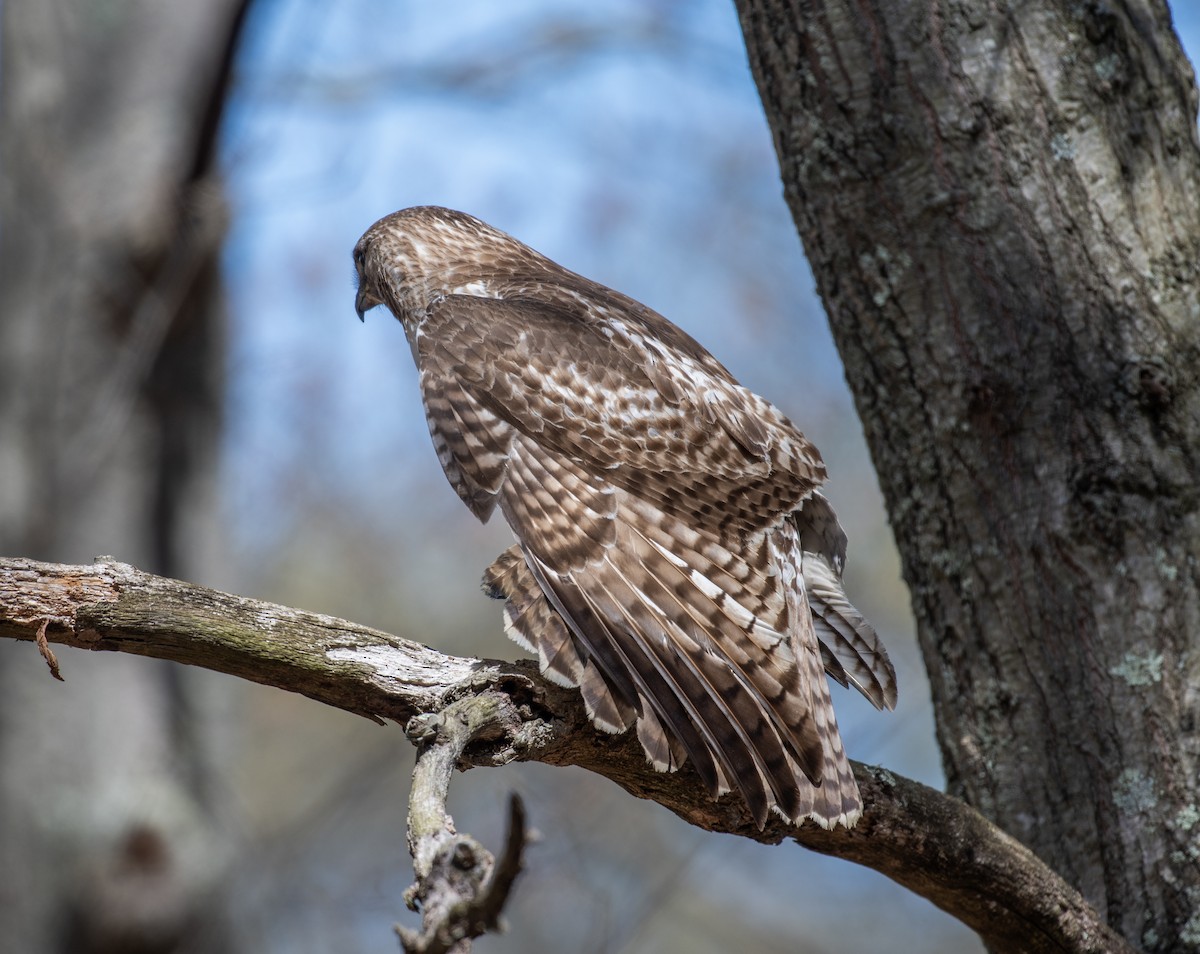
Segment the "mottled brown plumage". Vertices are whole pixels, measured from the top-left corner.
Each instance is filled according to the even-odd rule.
[[[482,521],[499,508],[519,541],[487,568],[484,590],[505,602],[506,631],[534,653],[548,678],[580,689],[591,719],[602,730],[619,733],[633,725],[649,759],[658,770],[672,771],[689,760],[713,795],[739,791],[761,827],[773,808],[792,821],[853,825],[862,806],[841,742],[824,673],[888,709],[895,705],[895,673],[873,629],[850,604],[841,585],[846,539],[828,502],[816,490],[826,473],[818,452],[773,405],[745,389],[691,337],[640,303],[573,273],[471,216],[431,206],[398,211],[373,225],[355,247],[358,313],[384,303],[403,324],[417,364],[429,428],[440,461],[454,490]]]

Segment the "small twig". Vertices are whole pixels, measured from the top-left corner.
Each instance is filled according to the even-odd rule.
[[[523,799],[513,791],[510,795],[508,824],[504,850],[494,868],[491,876],[468,913],[473,922],[486,925],[485,930],[504,930],[500,915],[517,877],[523,869],[523,859],[525,846],[536,839],[526,827],[526,817]]]
[[[50,620],[46,617],[42,621],[36,634],[35,641],[40,653],[47,663],[53,678],[59,681],[66,682],[61,674],[59,665],[56,655],[50,647],[47,637],[47,630]]]
[[[440,713],[414,717],[405,729],[410,738],[421,747],[414,770],[409,815],[409,846],[417,879],[404,894],[409,909],[422,911],[422,927],[419,932],[397,925],[396,930],[407,954],[467,954],[472,938],[500,929],[500,912],[522,867],[523,848],[528,842],[523,804],[515,794],[510,801],[509,829],[504,850],[499,862],[472,837],[458,834],[445,806],[452,772],[470,743],[489,734],[503,736],[508,725],[518,718],[509,699],[495,692],[459,699]]]

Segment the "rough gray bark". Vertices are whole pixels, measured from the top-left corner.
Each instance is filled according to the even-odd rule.
[[[223,321],[216,259],[225,212],[214,165],[217,126],[247,0],[165,4],[146,0],[104,5],[82,0],[10,0],[4,3],[0,60],[0,439],[0,550],[51,559],[81,559],[112,549],[171,575],[203,576],[213,547],[213,479],[220,422]],[[184,942],[201,951],[215,921],[196,923],[214,879],[221,838],[208,792],[203,724],[192,718],[190,688],[182,671],[127,659],[99,667],[68,698],[22,676],[17,657],[0,649],[0,868],[21,873],[0,883],[0,935],[9,949],[27,951],[172,950]],[[54,739],[30,735],[30,723],[72,726]],[[130,728],[115,734],[98,711]]]
[[[633,732],[614,737],[592,729],[578,693],[542,680],[533,661],[506,663],[447,656],[423,645],[346,622],[153,576],[112,561],[86,568],[0,559],[0,636],[40,642],[47,657],[55,643],[93,650],[118,650],[198,665],[289,690],[379,721],[383,718],[414,724],[413,736],[423,724],[446,736],[445,745],[425,749],[417,765],[410,839],[418,875],[417,895],[435,902],[423,937],[406,936],[413,949],[443,949],[442,915],[477,892],[476,915],[494,918],[487,862],[471,863],[464,876],[439,877],[439,856],[452,867],[458,840],[439,837],[449,764],[494,765],[521,759],[579,766],[609,778],[637,797],[652,799],[697,826],[774,844],[789,838],[809,848],[872,867],[926,897],[976,930],[994,950],[1008,952],[1127,952],[1132,950],[1075,891],[1024,847],[960,801],[880,768],[853,765],[866,809],[855,830],[794,827],[773,815],[762,831],[736,795],[713,802],[692,770],[659,774],[650,767]],[[60,667],[71,684],[77,654]]]
[[[903,560],[930,680],[949,787],[1028,846],[1083,893],[1126,938],[1150,951],[1200,951],[1200,489],[1200,172],[1194,79],[1162,1],[870,4],[832,0],[737,0],[750,59],[775,139],[786,195],[811,262],[869,441]]]

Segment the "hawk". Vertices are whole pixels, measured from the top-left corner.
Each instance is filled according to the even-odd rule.
[[[485,571],[484,592],[503,600],[506,632],[538,657],[544,676],[580,690],[590,719],[601,730],[617,734],[632,726],[654,769],[672,771],[689,761],[714,797],[739,792],[761,829],[773,809],[791,822],[853,826],[861,812],[860,796],[840,738],[825,675],[862,692],[877,708],[895,707],[895,672],[873,628],[849,602],[842,585],[846,538],[829,503],[817,490],[827,474],[818,452],[775,406],[745,388],[692,337],[643,304],[562,267],[517,240],[469,215],[438,207],[414,207],[389,215],[371,226],[354,248],[358,315],[382,303],[402,323],[416,363],[429,430],[441,465],[454,490],[481,522],[499,508],[518,540]]]

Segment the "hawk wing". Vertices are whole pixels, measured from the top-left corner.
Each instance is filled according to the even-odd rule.
[[[435,303],[411,332],[431,433],[450,482],[481,520],[499,506],[519,540],[520,561],[510,551],[491,568],[487,582],[508,597],[508,629],[537,651],[547,674],[580,687],[591,718],[603,730],[622,731],[635,721],[639,738],[655,767],[670,771],[689,759],[714,795],[736,787],[762,826],[772,806],[792,820],[852,823],[859,810],[858,793],[839,739],[800,565],[802,532],[789,517],[825,475],[814,449],[773,406],[740,387],[710,355],[663,319],[622,299],[558,302],[449,296]]]

